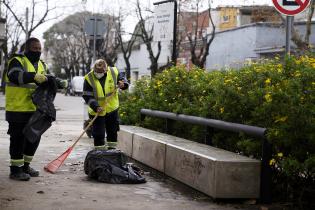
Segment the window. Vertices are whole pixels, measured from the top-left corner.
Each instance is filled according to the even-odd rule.
[[[230,16],[226,15],[224,15],[223,18],[223,22],[229,22]]]

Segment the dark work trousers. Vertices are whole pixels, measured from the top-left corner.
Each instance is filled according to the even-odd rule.
[[[23,159],[23,155],[31,156],[35,156],[34,155],[38,147],[40,140],[35,142],[36,143],[31,143],[24,137],[23,130],[27,122],[23,123],[19,122],[8,122],[9,124],[9,128],[7,133],[10,135],[10,153],[11,159]]]
[[[118,109],[114,111],[109,113],[104,116],[101,116],[97,117],[93,124],[92,129],[92,133],[94,140],[94,146],[101,146],[105,145],[105,130],[107,138],[106,136],[107,141],[113,142],[117,142],[117,133],[119,129],[118,113]],[[89,116],[91,119],[95,116]]]

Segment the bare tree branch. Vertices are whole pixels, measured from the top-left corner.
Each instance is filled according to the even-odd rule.
[[[11,13],[14,17],[16,21],[17,21],[19,25],[25,33],[26,30],[21,20],[17,17],[16,13],[12,10],[11,6],[6,2],[8,1],[3,0],[3,3],[6,7]]]
[[[214,39],[216,27],[215,27],[211,14],[211,7],[210,0],[208,3],[207,16],[205,12],[199,12],[200,2],[202,1],[198,0],[196,2],[196,3],[195,22],[195,28],[193,23],[191,26],[191,31],[188,31],[187,36],[189,42],[191,57],[191,62],[195,65],[203,69],[206,61],[206,58],[209,54],[209,48]],[[207,18],[208,20],[209,18],[211,25],[212,31],[210,39],[208,41],[208,37],[201,32],[206,29],[207,25],[205,23]],[[200,25],[199,21],[199,18],[203,18],[203,19]],[[192,37],[192,34],[194,34],[194,37]]]

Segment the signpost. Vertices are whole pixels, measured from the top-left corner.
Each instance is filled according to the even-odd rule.
[[[309,6],[311,0],[272,0],[275,7],[281,14],[286,15],[286,43],[285,47],[286,51],[285,50],[286,54],[290,54],[290,44],[292,27],[294,15],[295,15],[302,12],[303,11]]]
[[[103,36],[106,31],[105,24],[104,20],[102,18],[94,16],[91,16],[86,22],[84,28],[85,26],[85,31],[90,38],[93,39],[93,63],[95,62],[96,58],[96,40],[99,39],[103,39]]]
[[[154,41],[171,41],[173,38],[173,32],[174,26],[173,28],[174,22],[174,6],[173,2],[167,2],[167,3],[156,5],[154,12]]]
[[[172,60],[173,64],[176,65],[176,46],[177,18],[177,0],[164,0],[166,1],[155,2],[154,5],[156,6],[155,9],[154,14],[155,12],[154,19],[154,41],[168,41],[172,40],[173,41]]]
[[[279,12],[286,16],[286,54],[290,56],[291,27],[293,22],[293,16],[301,12],[306,9],[310,2],[310,0],[272,0],[275,7]],[[261,187],[260,191],[261,197],[261,203],[271,203],[271,182],[272,178],[271,173],[271,169],[268,163],[270,162],[272,152],[271,151],[272,145],[266,139],[263,143],[263,150],[262,163],[267,167],[262,167],[261,174]]]
[[[310,0],[273,0],[273,3],[276,9],[281,13],[288,16],[293,16],[305,10],[308,6],[310,2]]]

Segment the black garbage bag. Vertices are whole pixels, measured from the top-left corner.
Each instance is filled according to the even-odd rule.
[[[52,123],[53,120],[45,114],[38,110],[32,115],[32,116],[25,127],[23,131],[24,134],[28,141],[29,141],[32,143],[39,141],[39,140],[41,136],[47,129],[51,127]]]
[[[36,110],[28,122],[23,131],[24,134],[28,141],[33,143],[39,140],[42,134],[50,127],[52,123],[56,118],[56,110],[53,103],[56,95],[57,90],[57,86],[56,77],[49,75],[47,75],[48,81],[38,86],[34,92],[32,96],[32,101],[36,106]]]
[[[132,164],[130,163],[126,163],[127,158],[125,154],[119,150],[98,150],[96,149],[89,152],[86,157],[84,163],[84,170],[88,177],[97,180],[101,182],[116,184],[130,184],[145,183],[146,181],[144,177],[140,173],[140,169]]]

